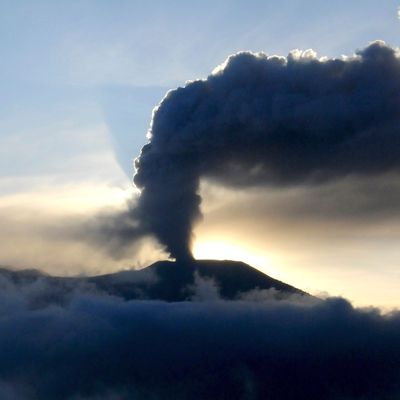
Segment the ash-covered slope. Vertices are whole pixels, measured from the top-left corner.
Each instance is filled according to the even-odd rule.
[[[49,303],[63,303],[68,300],[69,296],[77,291],[89,293],[101,293],[120,297],[126,300],[136,299],[147,300],[182,301],[191,300],[196,293],[197,285],[205,282],[214,288],[222,299],[236,299],[244,294],[257,289],[274,289],[274,298],[283,299],[293,294],[308,296],[305,292],[268,276],[244,263],[233,261],[201,260],[182,262],[160,261],[140,270],[131,270],[110,274],[91,277],[56,277],[43,274],[35,270],[28,270],[18,271],[0,268],[0,283],[17,287],[31,297],[32,307],[40,307]]]

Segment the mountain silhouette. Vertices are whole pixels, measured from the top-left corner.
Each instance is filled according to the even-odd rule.
[[[275,279],[244,263],[235,261],[203,260],[181,261],[160,261],[140,270],[128,270],[110,274],[88,277],[58,277],[47,275],[37,270],[13,270],[5,268],[0,268],[0,278],[22,289],[40,285],[40,290],[37,290],[36,307],[51,302],[62,303],[67,295],[77,290],[93,293],[103,293],[129,300],[135,299],[146,300],[161,300],[169,302],[191,300],[196,292],[196,284],[205,283],[214,288],[220,298],[232,300],[237,299],[251,291],[273,289],[275,299],[284,299],[291,295],[310,296],[299,289]]]

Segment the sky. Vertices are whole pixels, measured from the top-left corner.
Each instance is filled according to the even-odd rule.
[[[0,264],[20,268],[35,267],[57,275],[93,274],[143,266],[166,255],[158,244],[149,241],[114,258],[106,244],[102,247],[81,238],[97,217],[123,208],[137,192],[132,183],[133,161],[146,141],[153,109],[169,90],[198,78],[205,78],[230,55],[242,50],[286,56],[293,49],[313,49],[319,56],[336,57],[348,55],[378,39],[393,47],[399,46],[400,22],[397,15],[399,3],[392,1],[220,1],[184,2],[142,1],[0,2],[0,72],[3,79],[0,97],[0,239]],[[313,293],[324,292],[334,295],[342,295],[360,305],[399,306],[399,217],[392,214],[388,218],[373,214],[349,220],[345,213],[335,216],[318,215],[310,211],[310,196],[300,188],[275,189],[265,195],[251,191],[240,193],[211,182],[201,182],[203,220],[195,227],[194,252],[196,257],[240,259],[279,279]],[[330,207],[336,201],[315,188],[314,197]],[[263,206],[262,216],[249,212],[249,201]],[[360,182],[359,192],[369,191],[371,187]],[[392,185],[380,183],[382,190],[392,191]]]

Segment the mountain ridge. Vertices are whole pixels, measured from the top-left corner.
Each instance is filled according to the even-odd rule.
[[[184,301],[190,301],[195,293],[196,285],[200,279],[213,285],[221,299],[230,300],[240,299],[242,295],[257,290],[266,290],[273,289],[276,299],[284,299],[292,295],[311,296],[305,292],[295,287],[271,277],[256,269],[240,261],[222,260],[202,260],[170,261],[166,260],[156,262],[140,270],[130,270],[94,276],[82,277],[64,277],[48,275],[36,269],[14,270],[7,268],[0,268],[0,276],[18,287],[25,288],[40,281],[48,290],[47,297],[56,300],[82,287],[93,292],[99,292],[129,300],[160,300],[169,302]]]

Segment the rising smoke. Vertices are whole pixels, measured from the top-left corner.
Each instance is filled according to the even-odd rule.
[[[187,83],[185,87],[170,91],[155,110],[149,133],[149,143],[144,146],[135,164],[137,171],[133,181],[141,191],[139,202],[133,213],[143,231],[153,233],[175,258],[191,258],[192,227],[201,218],[199,189],[200,179],[208,179],[227,186],[242,188],[259,186],[316,185],[334,181],[347,176],[360,177],[376,175],[390,171],[396,173],[400,166],[400,60],[398,52],[381,42],[374,42],[351,57],[339,59],[317,59],[313,52],[292,52],[287,58],[244,52],[232,56],[206,79]]]

